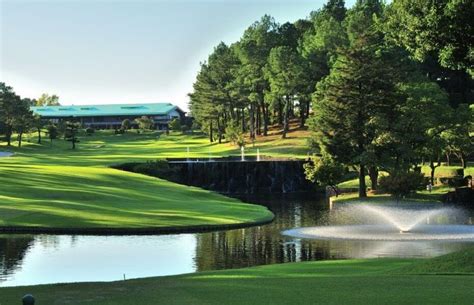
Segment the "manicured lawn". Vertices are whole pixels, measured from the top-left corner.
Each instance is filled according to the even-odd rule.
[[[364,202],[379,203],[401,201],[399,202],[427,203],[432,203],[441,202],[441,196],[453,189],[448,186],[434,186],[431,192],[424,190],[420,191],[405,198],[396,198],[388,194],[373,194],[369,193],[367,198],[361,199],[358,198],[358,193],[354,192],[348,193],[344,193],[336,197],[332,197],[333,203]]]
[[[466,250],[462,252],[427,260],[405,259],[378,259],[325,261],[272,265],[243,269],[219,271],[105,283],[90,283],[47,285],[24,287],[0,288],[0,304],[17,304],[23,294],[31,293],[36,296],[38,304],[92,304],[96,305],[177,304],[256,304],[380,304],[471,304],[474,299],[474,250]]]
[[[78,150],[70,150],[70,143],[60,140],[55,141],[52,148],[47,142],[42,145],[34,144],[35,136],[30,144],[26,141],[22,148],[0,146],[0,150],[8,150],[16,153],[13,157],[0,158],[0,226],[30,226],[68,228],[139,228],[247,223],[272,219],[272,214],[265,207],[244,204],[239,201],[196,188],[183,186],[158,179],[108,168],[112,164],[131,161],[150,160],[162,157],[182,157],[186,155],[186,147],[190,146],[191,156],[207,156],[210,150],[212,155],[226,155],[236,151],[233,147],[226,145],[209,145],[203,136],[162,135],[158,140],[156,134],[140,134],[132,133],[121,136],[116,136],[107,131],[90,137],[82,137]]]

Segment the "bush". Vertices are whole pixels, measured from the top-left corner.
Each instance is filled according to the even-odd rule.
[[[189,129],[190,128],[186,125],[182,125],[181,127],[181,131],[183,134],[187,132]]]
[[[95,131],[96,130],[90,127],[86,128],[85,131],[86,135],[91,136],[93,134],[94,134]]]
[[[175,118],[171,121],[170,121],[168,125],[170,130],[175,131],[180,131],[181,129],[181,123],[179,119],[177,118]]]
[[[379,178],[379,186],[381,190],[397,197],[402,197],[410,194],[411,193],[424,188],[427,180],[422,173],[414,172],[399,172],[387,176],[383,176]]]
[[[133,172],[147,175],[164,179],[172,181],[176,181],[177,177],[177,170],[169,166],[168,162],[165,160],[157,160],[155,161],[148,161],[145,163],[138,164],[133,167]]]
[[[237,123],[231,121],[228,125],[225,130],[225,137],[226,139],[234,144],[238,145],[240,147],[245,146],[245,141],[244,134],[241,129]]]

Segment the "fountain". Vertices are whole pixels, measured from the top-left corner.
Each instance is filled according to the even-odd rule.
[[[245,161],[245,150],[244,146],[241,146],[241,160],[242,162]]]
[[[309,227],[296,228],[284,231],[283,235],[301,238],[319,239],[360,240],[418,241],[442,240],[457,241],[474,241],[474,226],[461,224],[450,224],[448,220],[464,214],[462,210],[456,208],[408,206],[387,206],[363,204],[352,204],[337,208],[328,214],[328,225]]]
[[[187,146],[186,154],[187,158],[187,162],[190,162],[189,156],[190,152],[190,148],[191,147]]]
[[[257,162],[261,161],[260,160],[260,152],[258,148],[257,149]]]

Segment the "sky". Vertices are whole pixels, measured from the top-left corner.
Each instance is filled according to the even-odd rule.
[[[188,97],[201,62],[205,61],[216,45],[222,41],[229,44],[238,40],[246,28],[265,14],[273,16],[278,23],[291,22],[307,17],[311,11],[319,9],[324,4],[324,0],[142,0],[135,1],[110,0],[0,0],[0,81],[12,86],[17,94],[23,97],[36,98],[45,93],[58,95],[61,105],[72,105],[126,103],[169,102],[187,110]],[[349,7],[354,1],[346,1]]]

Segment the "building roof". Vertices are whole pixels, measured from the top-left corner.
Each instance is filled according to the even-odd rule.
[[[80,117],[103,116],[121,116],[166,115],[172,111],[175,110],[179,112],[184,113],[180,108],[170,103],[145,103],[141,104],[118,104],[96,105],[82,105],[60,106],[35,106],[30,108],[34,113],[44,117]]]

